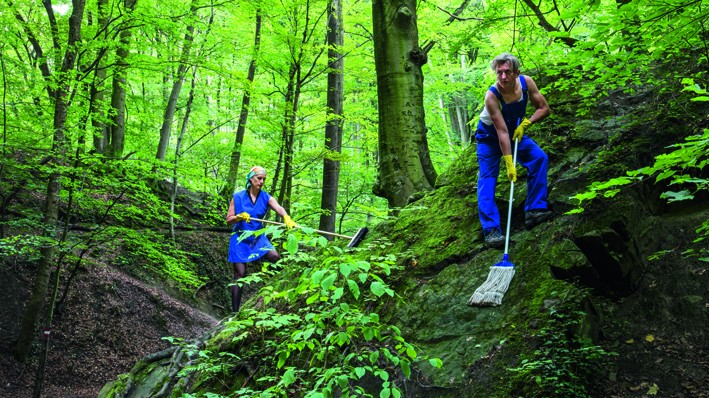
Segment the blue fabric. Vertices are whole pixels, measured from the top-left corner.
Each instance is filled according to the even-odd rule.
[[[257,236],[252,235],[239,240],[242,231],[257,231],[263,228],[262,222],[251,221],[249,222],[241,221],[233,225],[233,232],[230,241],[228,257],[228,261],[234,263],[244,263],[256,261],[265,255],[270,250],[275,250],[268,238],[264,233]],[[258,218],[263,218],[268,210],[268,202],[271,196],[264,191],[260,191],[256,201],[252,202],[248,191],[244,190],[233,194],[235,215],[246,211],[251,217]]]
[[[500,160],[502,155],[495,125],[485,125],[481,120],[476,129],[477,156],[479,167],[479,171],[477,191],[478,201],[478,212],[483,231],[486,233],[494,228],[500,229],[500,216],[495,200],[495,193],[497,178],[500,171]],[[547,209],[547,186],[548,158],[544,151],[528,136],[524,135],[519,144],[513,141],[511,145],[519,145],[517,157],[517,162],[527,169],[527,196],[524,207],[525,212],[537,209]],[[511,104],[506,104],[494,85],[489,88],[494,93],[502,105],[502,112],[510,137],[521,120],[525,117],[528,95],[525,78],[520,74],[519,80],[523,91],[522,100]]]

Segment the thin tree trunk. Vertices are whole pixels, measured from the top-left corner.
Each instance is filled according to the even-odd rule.
[[[293,146],[295,131],[295,124],[298,107],[298,99],[300,92],[300,65],[294,62],[290,67],[288,87],[285,98],[285,108],[282,132],[283,173],[278,194],[278,202],[290,213],[292,181]]]
[[[446,109],[443,98],[439,93],[438,98],[439,107],[441,118],[442,118],[443,126],[448,126],[448,119],[446,115]],[[446,128],[445,130],[448,144],[452,153],[454,150],[454,144],[452,138],[452,134],[450,129]]]
[[[323,181],[321,199],[321,213],[319,225],[320,230],[334,232],[336,220],[340,166],[339,156],[341,152],[342,138],[342,126],[344,83],[344,64],[341,51],[344,41],[344,36],[342,18],[342,0],[330,0],[328,7],[328,30],[327,37],[329,66],[327,96],[327,123],[325,129],[325,143],[327,151],[323,162]]]
[[[249,108],[257,64],[258,56],[260,48],[261,26],[262,16],[260,8],[256,10],[255,32],[254,37],[254,44],[251,61],[249,66],[247,78],[247,84],[243,95],[239,120],[238,124],[233,148],[231,154],[229,170],[224,188],[220,194],[223,197],[228,201],[231,197],[232,193],[237,189],[237,183],[238,169],[240,161],[241,149],[245,133],[245,129],[249,112]]]
[[[174,212],[177,193],[178,181],[178,165],[182,141],[186,132],[189,119],[191,113],[191,109],[194,97],[196,74],[196,67],[195,67],[192,78],[190,91],[188,97],[181,129],[177,141],[175,151],[175,156],[173,168],[173,182],[171,194],[170,213],[170,231],[173,244],[175,243]]]
[[[191,50],[194,40],[194,23],[190,22],[184,37],[182,51],[177,72],[176,78],[173,84],[164,115],[163,122],[160,132],[160,137],[156,157],[155,158],[164,162],[171,135],[171,129],[175,114],[178,100],[188,67],[187,61],[189,60]],[[190,16],[196,18],[197,8],[193,1],[190,8]]]
[[[64,129],[67,118],[67,110],[70,85],[67,79],[71,76],[67,72],[74,67],[77,55],[75,45],[80,41],[81,25],[85,4],[85,0],[72,0],[72,13],[69,20],[69,35],[66,52],[62,64],[57,87],[54,97],[54,132],[52,149],[53,157],[53,163],[60,169],[66,162],[66,155],[69,145]],[[49,281],[51,265],[55,263],[56,245],[52,243],[43,246],[40,250],[41,257],[38,265],[37,278],[22,321],[18,339],[14,349],[14,357],[21,362],[25,362],[29,354],[34,336],[35,328],[43,304],[45,300]],[[56,239],[56,228],[58,217],[59,196],[61,189],[61,175],[57,170],[49,175],[43,224],[45,225],[45,237],[52,240]],[[52,12],[50,7],[47,12]]]

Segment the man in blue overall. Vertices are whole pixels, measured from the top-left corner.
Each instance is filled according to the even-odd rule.
[[[525,225],[528,229],[551,218],[553,213],[548,209],[547,190],[548,157],[540,147],[524,133],[527,128],[550,114],[550,109],[546,100],[530,76],[520,75],[520,62],[513,54],[503,53],[491,61],[491,67],[497,77],[496,84],[490,87],[485,96],[484,107],[476,130],[477,156],[479,167],[478,190],[478,211],[487,247],[501,248],[504,244],[505,238],[501,233],[499,212],[495,200],[495,191],[497,179],[500,169],[500,157],[504,159],[508,178],[515,183],[517,177],[512,156],[512,141],[519,145],[517,157],[518,162],[527,169],[527,196],[525,204]],[[525,117],[528,101],[534,106],[535,111],[529,118]]]

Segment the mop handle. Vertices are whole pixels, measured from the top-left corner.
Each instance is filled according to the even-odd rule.
[[[505,240],[505,244],[504,255],[506,259],[508,255],[509,242],[511,223],[513,200],[514,185],[514,181],[510,181],[510,190],[508,210],[506,231]],[[519,140],[514,143],[513,167],[516,167],[517,153],[518,146]]]
[[[322,234],[327,235],[343,238],[351,239],[354,237],[350,236],[344,235],[326,231],[318,230],[313,230],[314,232]],[[285,226],[285,224],[280,222],[273,221],[251,217],[250,220],[263,223],[282,226]],[[300,228],[300,226],[296,226],[296,228]]]

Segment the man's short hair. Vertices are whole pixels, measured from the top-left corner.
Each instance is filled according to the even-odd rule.
[[[520,62],[518,58],[513,55],[509,53],[502,53],[493,59],[491,63],[491,68],[494,72],[497,66],[504,63],[509,62],[513,72],[520,72]]]

